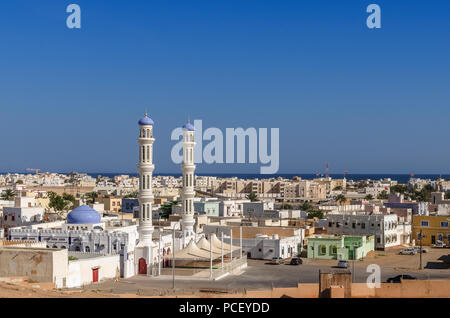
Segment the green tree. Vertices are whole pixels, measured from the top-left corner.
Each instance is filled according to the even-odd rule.
[[[282,204],[280,208],[280,209],[284,209],[291,210],[292,209],[292,205],[288,204]]]
[[[342,190],[342,186],[337,186],[332,190],[337,191],[338,191]]]
[[[342,194],[340,194],[335,197],[335,201],[340,203],[341,204],[345,203],[346,201],[346,197]]]
[[[139,191],[134,191],[124,196],[124,198],[137,198],[139,193],[137,192]]]
[[[254,202],[259,201],[257,194],[253,192],[251,192],[245,197],[248,199],[252,202]]]
[[[369,194],[365,196],[365,199],[368,200],[373,200],[373,196],[370,194]]]
[[[98,197],[98,193],[95,191],[91,192],[86,193],[87,203],[93,203],[91,204],[95,203],[95,202]]]
[[[14,199],[16,195],[15,191],[11,189],[6,189],[8,190],[3,191],[0,197],[1,200],[5,200],[9,201],[14,200]]]
[[[449,192],[447,193],[446,193],[444,197],[445,197],[446,200],[450,199],[450,192]]]
[[[386,190],[384,190],[376,197],[379,199],[384,200],[388,199],[388,195]]]
[[[432,186],[428,184],[424,186],[420,192],[420,197],[421,201],[427,202],[431,200],[431,194],[434,190]]]
[[[76,205],[75,204],[76,199],[75,198],[72,194],[63,193],[62,198],[66,201],[68,201],[72,203],[72,206]]]
[[[390,187],[390,192],[392,193],[396,193],[405,194],[403,193],[407,192],[407,187],[406,185],[396,184],[398,185],[394,185]]]
[[[54,192],[50,192],[48,193],[49,201],[49,208],[53,208],[55,211],[60,212],[68,210],[70,206],[71,202],[67,200],[64,199],[63,196],[58,195]]]
[[[178,201],[169,201],[171,202],[166,202],[162,205],[160,209],[162,210],[160,213],[160,217],[164,219],[167,219],[172,213],[172,206],[178,204]]]
[[[305,211],[313,211],[314,209],[314,207],[309,202],[305,201],[300,207],[300,210]]]
[[[323,219],[324,215],[323,217],[323,212],[321,211],[311,211],[313,212],[309,212],[307,216],[308,219],[314,219],[312,218],[316,217],[320,219]]]
[[[359,181],[356,186],[359,190],[360,189],[367,187],[367,182],[365,181]]]

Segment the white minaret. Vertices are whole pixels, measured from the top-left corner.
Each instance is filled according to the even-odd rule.
[[[195,169],[194,160],[194,149],[195,145],[194,138],[194,126],[189,122],[181,128],[183,128],[183,161],[182,165],[183,185],[181,196],[183,208],[181,226],[182,224],[183,238],[183,247],[185,247],[194,236],[193,226],[195,222],[193,217],[194,213],[194,204],[193,200],[194,196],[194,173]]]
[[[139,242],[138,246],[152,246],[152,234],[154,229],[152,223],[152,205],[153,201],[152,184],[152,174],[154,170],[153,159],[153,144],[155,140],[153,137],[153,120],[146,115],[139,121],[140,133],[138,140],[139,146],[139,163],[137,167],[139,175],[139,193],[138,198],[140,210],[139,215],[140,220],[139,225]]]

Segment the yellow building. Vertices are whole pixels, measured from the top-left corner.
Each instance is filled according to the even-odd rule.
[[[104,204],[104,210],[107,211],[111,211],[118,212],[121,210],[122,200],[121,198],[116,198],[111,196],[109,197],[98,198],[97,201]]]
[[[422,229],[423,238],[422,245],[428,245],[435,244],[438,240],[443,242],[448,245],[450,245],[450,227],[449,229],[450,216],[433,216],[413,215],[413,238],[416,242],[416,246],[420,244],[419,238],[419,234]]]

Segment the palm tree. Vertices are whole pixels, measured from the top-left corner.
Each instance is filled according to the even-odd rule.
[[[257,194],[253,192],[251,192],[245,197],[248,199],[252,202],[259,201]]]
[[[94,191],[92,192],[86,193],[86,197],[89,199],[87,201],[91,203],[95,203],[95,202],[98,197],[98,193]]]
[[[365,196],[365,199],[368,200],[373,200],[373,196],[370,194],[369,194]]]
[[[346,201],[346,199],[344,195],[342,194],[340,194],[335,197],[335,201],[340,203],[341,204],[345,203]]]
[[[10,189],[7,189],[1,194],[0,199],[9,201],[14,200],[16,194],[14,190]]]

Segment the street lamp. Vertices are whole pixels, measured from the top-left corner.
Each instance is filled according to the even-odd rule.
[[[423,269],[422,268],[422,241],[423,237],[425,237],[422,232],[422,228],[419,233],[420,249],[420,259],[419,270]]]

